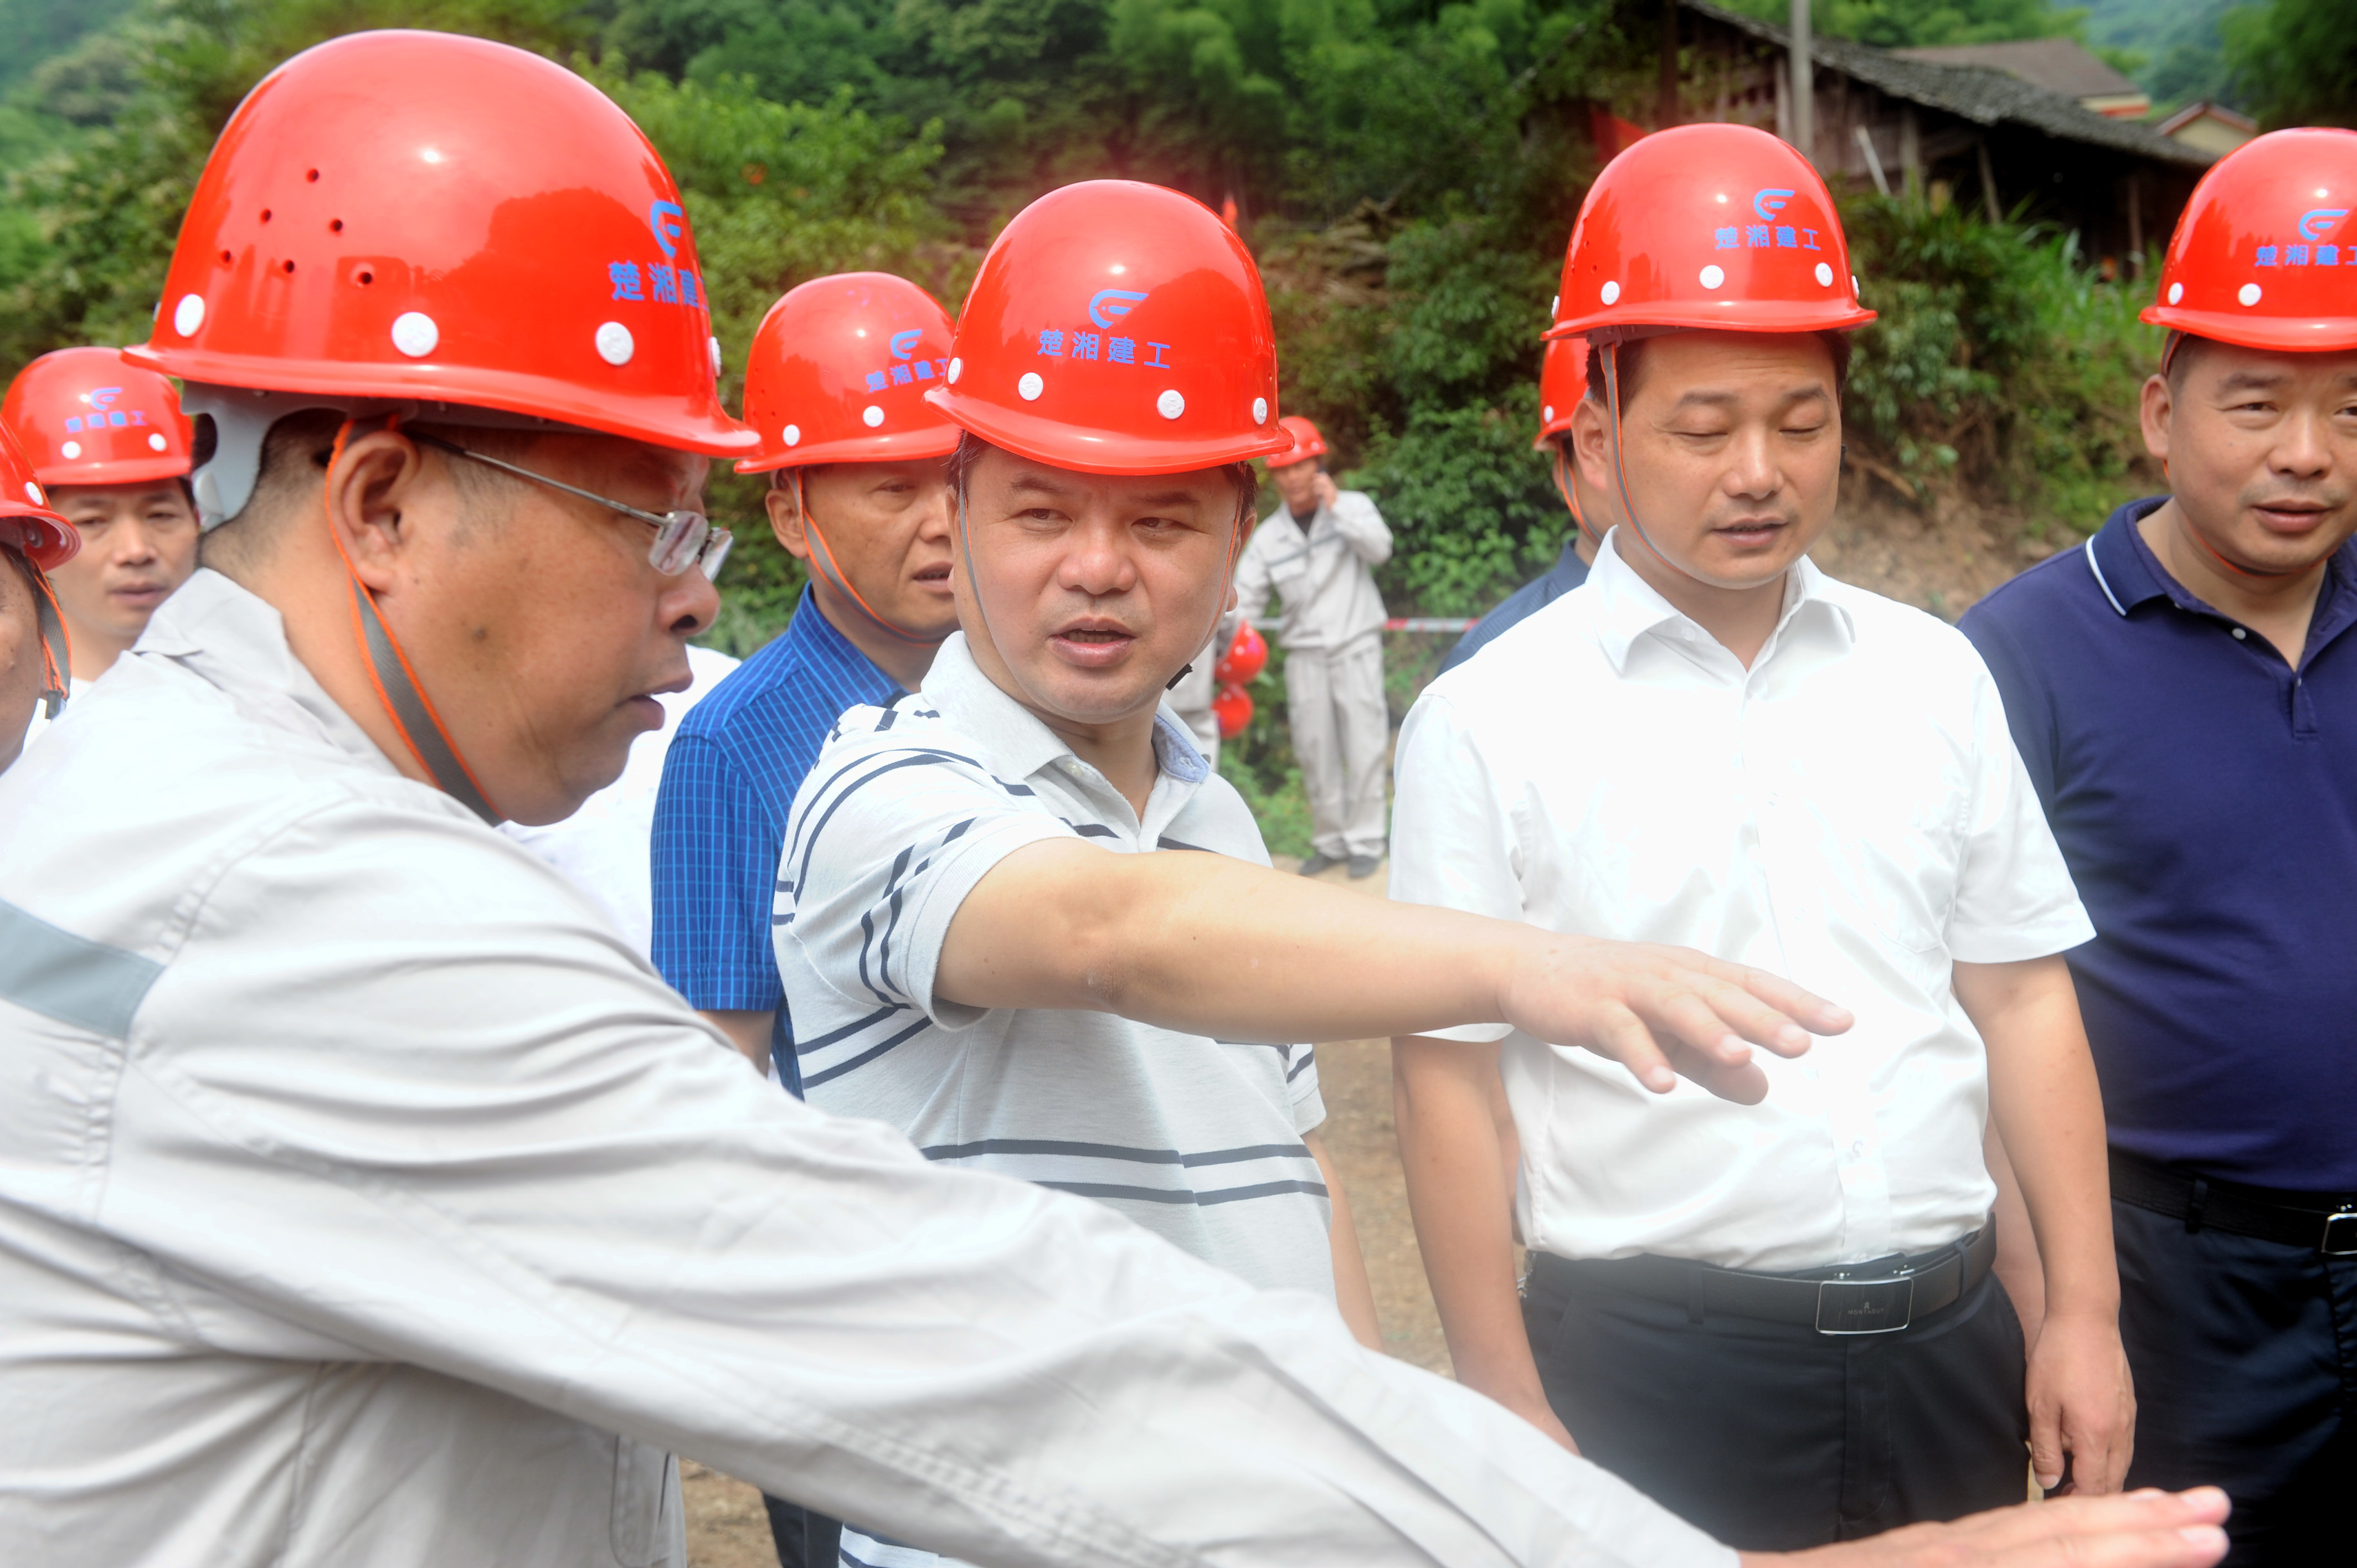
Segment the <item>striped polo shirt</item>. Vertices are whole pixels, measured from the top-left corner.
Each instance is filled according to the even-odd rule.
[[[1300,1135],[1325,1117],[1308,1045],[1216,1040],[1087,1011],[978,1009],[936,997],[933,980],[948,925],[966,894],[1004,855],[1037,840],[1082,837],[1113,853],[1215,853],[1268,865],[1257,827],[1239,795],[1211,771],[1177,721],[1161,714],[1152,736],[1159,768],[1143,820],[1104,778],[978,670],[961,633],[944,643],[920,694],[845,713],[795,800],[778,875],[777,950],[809,1101],[830,1112],[885,1121],[905,1131],[929,1158],[986,1169],[1099,1199],[1191,1252],[1263,1288],[1302,1287],[1332,1297],[1328,1195]]]

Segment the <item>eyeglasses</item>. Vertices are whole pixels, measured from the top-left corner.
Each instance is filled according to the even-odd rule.
[[[734,541],[729,530],[716,526],[701,512],[682,509],[657,515],[421,432],[410,431],[413,440],[574,496],[647,525],[656,532],[647,556],[650,564],[666,576],[679,575],[692,564],[701,564],[708,580],[716,580]]]

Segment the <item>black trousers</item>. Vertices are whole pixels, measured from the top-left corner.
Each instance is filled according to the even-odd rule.
[[[2345,1560],[2351,1552],[2349,1488],[2357,1483],[2357,1257],[2326,1258],[2312,1249],[2210,1230],[2189,1231],[2184,1222],[2115,1201],[2113,1208],[2123,1300],[2121,1326],[2138,1403],[2136,1451],[2127,1480],[2129,1487],[2218,1485],[2233,1498],[2228,1563],[2236,1568]]]
[[[1803,1326],[1713,1314],[1695,1322],[1685,1308],[1551,1274],[1534,1276],[1523,1303],[1525,1324],[1549,1403],[1587,1456],[1720,1541],[1743,1551],[1800,1550],[2025,1500],[2028,1480],[2024,1339],[2010,1303],[1992,1275],[1943,1310],[1895,1333],[1834,1337]]]
[[[787,1500],[765,1494],[764,1500],[781,1568],[836,1568],[839,1552],[840,1523]]]

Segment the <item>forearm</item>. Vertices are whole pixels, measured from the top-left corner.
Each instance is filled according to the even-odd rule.
[[[935,983],[939,995],[972,1005],[1101,1010],[1190,1033],[1263,1039],[1381,1037],[1505,1017],[1501,994],[1506,969],[1549,944],[1577,940],[1462,913],[1365,897],[1214,854],[1114,855],[1082,843],[1059,841],[1030,845],[1009,855],[974,890],[952,924]]]
[[[1328,1190],[1330,1209],[1329,1242],[1338,1309],[1357,1340],[1369,1349],[1383,1351],[1383,1344],[1371,1283],[1344,1184],[1320,1136],[1315,1132],[1304,1134],[1304,1142],[1316,1162]]]
[[[1403,1036],[1394,1042],[1395,1124],[1418,1245],[1458,1380],[1526,1416],[1547,1407],[1521,1315],[1513,1265],[1510,1210],[1512,1198],[1487,1084],[1497,1077],[1498,1046]]]
[[[2034,1348],[2044,1315],[2045,1287],[2036,1240],[2020,1189],[2000,1136],[1992,1123],[1985,1137],[1985,1162],[1998,1191],[1991,1219],[1996,1230],[1996,1254],[1994,1268],[2013,1304],[2023,1329],[2026,1345]]]
[[[2117,1313],[2118,1288],[2113,1245],[2101,1095],[2066,965],[2058,957],[2022,964],[1957,965],[1959,998],[1983,1036],[1988,1052],[1992,1119],[2020,1189],[2042,1267],[2047,1314]]]
[[[722,1032],[735,1047],[765,1074],[769,1072],[776,1015],[774,1010],[705,1010],[701,1015]]]

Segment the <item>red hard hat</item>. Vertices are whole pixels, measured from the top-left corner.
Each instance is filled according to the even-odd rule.
[[[1328,449],[1318,430],[1308,418],[1296,415],[1280,417],[1279,424],[1293,435],[1295,445],[1292,451],[1284,455],[1287,463],[1327,456]]]
[[[958,320],[947,381],[924,395],[962,429],[1033,460],[1082,472],[1136,475],[1187,472],[1289,451],[1294,438],[1276,424],[1277,372],[1273,327],[1259,274],[1246,247],[1208,208],[1177,191],[1136,182],[1104,180],[1066,186],[1035,200],[1010,222],[988,252]]]
[[[19,551],[46,572],[74,558],[82,542],[78,529],[49,508],[48,497],[23,449],[5,427],[0,425],[0,545]]]
[[[1783,140],[1748,125],[1705,124],[1671,128],[1646,136],[1611,160],[1590,188],[1568,247],[1551,338],[1645,326],[1778,333],[1853,328],[1875,318],[1859,305],[1843,232],[1830,194],[1813,166]]]
[[[1542,424],[1533,448],[1545,450],[1570,430],[1574,413],[1579,402],[1586,397],[1590,344],[1585,336],[1554,338],[1545,343],[1540,382]]]
[[[921,397],[947,373],[952,328],[948,313],[927,292],[902,278],[881,273],[850,273],[814,279],[791,290],[771,306],[756,333],[746,372],[745,414],[762,443],[756,456],[737,463],[739,472],[762,472],[789,467],[847,461],[879,462],[947,456],[958,445],[959,430]]]
[[[1242,685],[1231,683],[1220,686],[1213,698],[1212,706],[1222,739],[1232,739],[1249,726],[1254,714],[1255,705],[1253,698]]]
[[[1240,684],[1254,679],[1265,668],[1268,653],[1266,642],[1248,621],[1241,624],[1227,651],[1216,661],[1213,673],[1216,681],[1225,683]]]
[[[47,486],[130,484],[184,477],[190,470],[189,427],[169,381],[152,371],[126,364],[118,349],[93,347],[61,349],[41,356],[18,373],[0,403],[0,421],[31,457],[37,477]]]
[[[2349,282],[2357,256],[2357,131],[2316,128],[2278,131],[2258,137],[2223,156],[2199,182],[2178,223],[2163,262],[2158,302],[2142,312],[2143,321],[2207,338],[2260,349],[2324,351],[2357,349],[2357,292]]]
[[[720,405],[716,381],[718,349],[679,191],[653,147],[616,104],[565,68],[507,45],[437,32],[355,33],[316,46],[278,67],[245,97],[213,148],[180,231],[151,342],[125,352],[133,361],[197,383],[347,397],[436,401],[518,413],[675,448],[735,456],[756,442]]]

